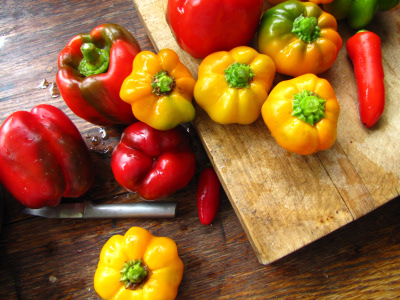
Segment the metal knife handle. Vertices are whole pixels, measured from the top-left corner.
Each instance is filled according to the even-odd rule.
[[[165,201],[153,202],[126,203],[110,204],[94,204],[85,200],[83,218],[173,218],[176,216],[177,202],[172,202]]]

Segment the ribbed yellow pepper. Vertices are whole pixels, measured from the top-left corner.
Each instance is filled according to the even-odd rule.
[[[195,84],[195,80],[184,64],[180,61],[178,56],[173,50],[167,49],[163,49],[157,54],[147,51],[140,52],[134,59],[132,72],[124,81],[121,87],[120,94],[121,99],[126,102],[131,104],[134,116],[139,120],[158,130],[167,130],[176,127],[178,124],[192,121],[195,116],[195,110],[192,104],[193,90]]]
[[[94,287],[99,296],[103,299],[123,300],[128,299],[146,299],[150,300],[163,299],[175,299],[183,274],[183,263],[179,257],[176,244],[172,239],[165,237],[159,237],[153,236],[150,232],[143,228],[137,227],[132,227],[123,235],[114,235],[106,242],[101,251],[98,265],[94,277]]]
[[[197,104],[205,110],[213,121],[222,124],[238,123],[239,124],[249,124],[255,121],[261,115],[261,107],[267,97],[272,85],[276,70],[274,62],[269,56],[261,54],[252,48],[245,46],[241,46],[235,48],[230,51],[220,51],[211,54],[204,59],[199,66],[198,73],[198,78],[194,90],[194,97]]]
[[[270,93],[262,108],[262,115],[264,120],[272,135],[280,146],[291,152],[306,155],[330,148],[334,144],[337,134],[337,125],[340,109],[335,93],[331,85],[326,79],[320,78],[313,74],[307,74],[288,80],[282,81],[275,86]]]

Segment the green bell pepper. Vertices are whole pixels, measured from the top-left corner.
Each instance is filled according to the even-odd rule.
[[[329,3],[323,5],[324,10],[334,16],[338,20],[346,19],[350,27],[354,29],[360,29],[364,27],[369,24],[375,15],[377,11],[386,11],[391,9],[398,5],[400,0],[334,0],[333,2]]]

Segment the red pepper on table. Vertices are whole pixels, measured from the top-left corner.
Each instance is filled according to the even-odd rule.
[[[58,71],[56,77],[56,81],[61,95],[68,106],[76,115],[94,124],[102,126],[109,126],[115,124],[122,124],[129,125],[136,121],[129,104],[125,103],[119,96],[120,89],[124,79],[132,72],[132,64],[135,57],[141,50],[136,40],[126,29],[116,24],[104,24],[96,27],[88,34],[80,34],[72,38],[60,53],[58,59]]]
[[[62,197],[78,197],[84,194],[92,185],[94,176],[90,153],[79,131],[70,119],[59,109],[50,105],[38,105],[29,112],[25,111],[17,111],[10,115],[4,122],[0,128],[0,180],[8,191],[19,201],[24,205],[30,208],[39,208],[45,206],[53,206],[58,205]]]
[[[169,0],[167,8],[167,20],[181,48],[196,58],[203,58],[212,53],[223,50],[228,51],[235,47],[247,45],[251,40],[256,32],[262,11],[263,5],[263,0],[221,0],[217,1],[213,0]]]
[[[368,128],[369,128],[376,124],[384,111],[385,101],[384,72],[382,62],[381,40],[377,34],[369,31],[360,30],[347,41],[346,48],[349,56],[353,64],[358,90],[359,112],[360,118],[363,124]]]
[[[191,140],[189,134],[181,125],[169,130],[157,130],[142,122],[136,122],[125,129],[121,137],[121,141],[113,151],[111,159],[111,166],[116,180],[123,187],[132,192],[136,192],[143,198],[147,200],[154,200],[169,196],[189,183],[194,174],[196,166],[196,161],[194,152],[191,146]]]
[[[211,167],[206,167],[200,175],[198,186],[197,195],[197,203],[199,218],[201,223],[205,225],[209,225],[214,219],[217,213],[219,205],[220,199],[220,183],[218,178],[213,168]]]

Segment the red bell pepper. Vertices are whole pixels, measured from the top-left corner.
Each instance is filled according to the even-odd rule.
[[[349,56],[353,64],[358,90],[359,113],[362,123],[368,128],[369,128],[376,124],[384,111],[385,101],[384,72],[382,62],[381,41],[378,35],[369,31],[361,30],[351,37],[346,44],[346,48]]]
[[[187,185],[193,177],[196,166],[196,161],[194,151],[192,150],[190,137],[188,132],[180,125],[170,130],[157,130],[142,122],[136,122],[125,129],[121,137],[121,141],[113,151],[111,159],[111,166],[116,180],[123,187],[132,192],[136,192],[143,198],[147,200],[156,200],[170,195]]]
[[[213,168],[211,167],[206,167],[202,172],[199,179],[197,194],[197,203],[199,218],[201,223],[205,225],[209,225],[214,219],[217,213],[219,205],[220,199],[220,183],[218,178]]]
[[[132,72],[132,64],[135,57],[141,50],[135,38],[124,28],[116,24],[104,24],[96,27],[88,34],[81,34],[72,38],[60,53],[58,59],[58,71],[56,75],[56,81],[61,95],[68,106],[76,115],[94,124],[102,126],[109,126],[115,124],[122,124],[129,125],[136,121],[129,104],[125,103],[119,96],[120,89],[124,79]]]
[[[17,111],[10,115],[4,122],[0,128],[0,180],[9,192],[24,205],[30,208],[39,208],[45,206],[53,206],[58,205],[62,197],[78,197],[84,194],[92,185],[94,176],[90,154],[88,149],[79,131],[70,119],[59,109],[50,105],[38,105],[29,112],[25,111]]]
[[[228,51],[238,46],[243,46],[248,44],[255,34],[261,15],[264,1],[260,0],[221,0],[217,1],[213,0],[169,0],[167,8],[167,20],[181,48],[196,58],[203,58],[214,52],[222,50]]]

